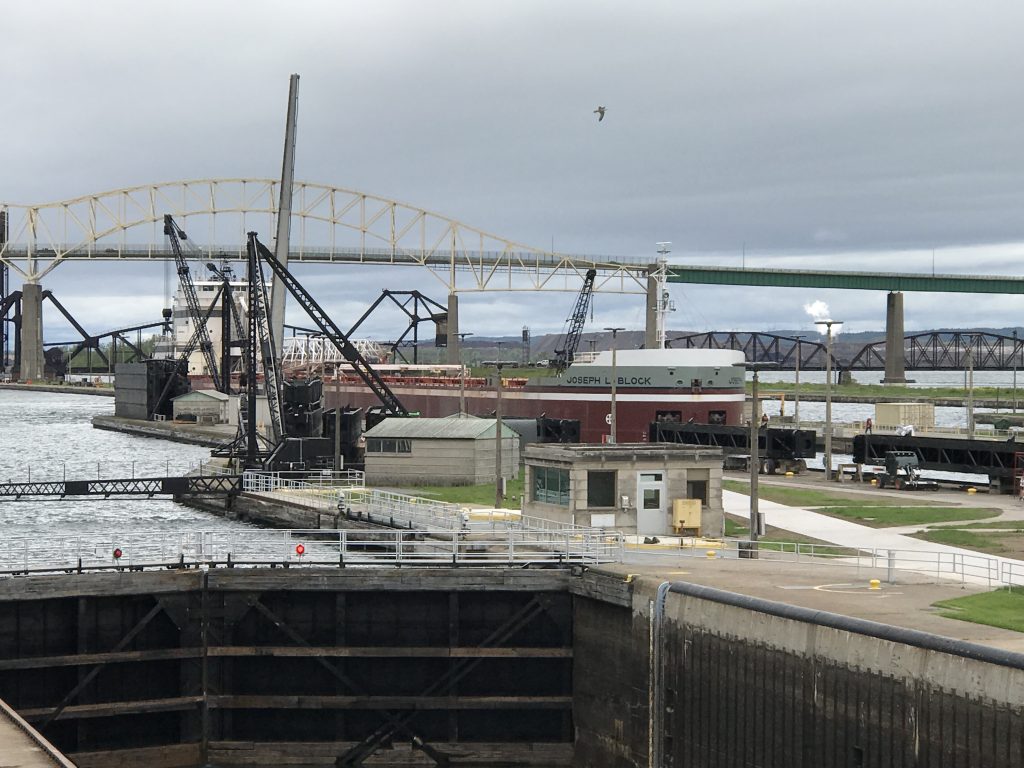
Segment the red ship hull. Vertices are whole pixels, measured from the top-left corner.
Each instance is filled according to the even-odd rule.
[[[619,387],[616,394],[617,439],[620,443],[646,441],[650,423],[660,419],[739,425],[742,421],[744,395],[742,391],[722,390],[696,392],[680,388],[659,390]],[[610,433],[611,391],[562,387],[513,387],[502,391],[502,414],[507,417],[524,418],[540,417],[579,420],[581,429],[581,441],[587,443],[604,442]],[[457,385],[420,383],[413,385],[388,382],[389,386],[407,409],[424,417],[446,417],[460,412],[460,393]],[[362,384],[343,381],[339,386],[329,379],[324,381],[324,396],[327,407],[349,406],[363,408],[381,405],[373,393]],[[471,415],[488,416],[495,412],[496,393],[493,387],[484,388],[467,386],[465,390],[465,411]]]

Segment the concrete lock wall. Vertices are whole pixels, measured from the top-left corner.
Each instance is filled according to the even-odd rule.
[[[661,628],[652,630],[653,585],[646,583],[635,593],[632,611],[577,600],[576,683],[574,713],[577,724],[576,767],[608,766],[725,766],[807,768],[918,768],[948,766],[1007,768],[1024,764],[1024,656],[748,597],[735,604],[722,601],[721,591],[686,584],[694,594],[667,593]],[[588,679],[582,670],[610,665],[617,674]],[[660,661],[646,666],[656,648],[660,648]]]

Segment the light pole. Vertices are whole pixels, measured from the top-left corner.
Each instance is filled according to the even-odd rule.
[[[752,403],[749,436],[750,460],[750,492],[749,535],[750,541],[755,542],[764,532],[763,518],[759,512],[759,491],[758,486],[760,467],[759,433],[760,425],[759,400],[759,371],[768,368],[773,368],[778,365],[773,362],[755,362],[746,364],[747,370],[753,371],[752,388]]]
[[[967,357],[967,374],[968,380],[967,403],[967,418],[968,438],[973,440],[975,431],[975,422],[973,396],[973,347],[975,339],[973,334],[968,334]]]
[[[612,332],[612,342],[611,346],[612,358],[611,392],[610,429],[610,437],[609,442],[614,445],[617,441],[617,423],[616,400],[617,372],[617,333],[625,329],[622,327],[605,327],[604,330]]]
[[[1013,351],[1012,355],[1013,381],[1012,412],[1016,414],[1017,408],[1017,364],[1018,358],[1018,331],[1015,329],[1012,334],[1013,338]]]
[[[466,367],[462,360],[462,348],[465,337],[475,335],[471,332],[456,333],[460,340],[459,348],[460,378],[460,418],[466,417],[465,396],[465,389]]]
[[[501,370],[503,365],[499,359],[496,365],[496,408],[495,412],[496,420],[496,444],[495,448],[496,460],[496,495],[495,508],[502,508],[504,499],[503,477],[502,434],[502,415],[501,411],[502,381]]]
[[[830,319],[814,321],[817,326],[825,326],[827,334],[826,357],[826,385],[825,394],[826,398],[825,433],[825,474],[826,480],[832,480],[832,436],[831,405],[832,337],[832,326],[842,326],[842,321],[837,321]]]
[[[793,337],[796,341],[795,387],[794,390],[794,419],[797,430],[800,424],[799,405],[800,370],[801,362],[801,353],[802,355],[801,343],[804,335],[796,335]]]

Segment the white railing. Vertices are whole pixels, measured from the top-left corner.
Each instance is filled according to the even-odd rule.
[[[516,536],[468,537],[464,531],[414,530],[276,530],[160,532],[143,533],[9,538],[0,541],[0,575],[16,575],[47,572],[80,572],[102,570],[142,570],[152,568],[211,566],[336,566],[458,565],[595,564],[616,560],[622,551],[618,536],[582,537],[566,535],[563,547],[553,548],[547,535],[533,539],[523,533]]]
[[[837,545],[782,542],[753,542],[737,539],[710,540],[698,539],[680,539],[679,547],[669,546],[648,547],[626,540],[623,545],[625,559],[631,562],[675,556],[708,558],[709,551],[720,557],[816,565],[833,565],[868,571],[885,571],[880,576],[891,583],[896,583],[898,572],[911,573],[941,582],[956,581],[991,587],[1024,587],[1024,565],[979,553],[975,555],[935,550],[907,550],[853,547]]]

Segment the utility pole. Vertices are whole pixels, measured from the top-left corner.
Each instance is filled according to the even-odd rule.
[[[617,444],[617,407],[616,398],[617,376],[617,333],[625,329],[622,327],[607,327],[603,329],[612,333],[612,341],[611,345],[612,359],[611,387],[610,394],[611,399],[610,420],[610,436],[609,443],[613,444]]]
[[[799,406],[800,369],[801,367],[802,343],[803,335],[796,335],[793,337],[796,341],[796,354],[795,377],[794,400],[794,416],[795,426],[798,430],[800,423]]]
[[[832,480],[832,421],[831,417],[832,391],[831,375],[832,371],[832,352],[833,326],[841,326],[843,322],[829,319],[815,321],[816,325],[825,327],[827,332],[826,359],[826,402],[825,451],[825,476],[827,481]]]

